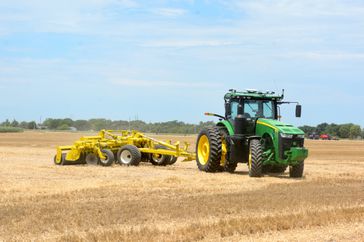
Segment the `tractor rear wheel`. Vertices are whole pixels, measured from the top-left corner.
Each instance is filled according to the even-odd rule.
[[[207,172],[215,172],[219,169],[221,160],[222,146],[222,140],[219,128],[215,127],[211,128],[206,128],[201,131],[198,136],[196,146],[196,151],[197,155],[196,160],[199,170]]]
[[[300,163],[294,166],[290,166],[289,169],[289,171],[290,177],[295,178],[299,178],[303,176],[304,166],[304,161],[301,161]]]
[[[222,153],[221,158],[220,165],[224,171],[231,173],[232,173],[236,170],[237,164],[237,162],[235,162],[231,161],[229,156],[230,152],[230,143],[228,139],[229,134],[228,131],[224,128],[220,128],[220,133],[222,140]]]
[[[151,154],[150,159],[150,161],[153,165],[158,166],[164,166],[168,165],[171,159],[171,156],[167,155],[159,154]],[[155,148],[156,149],[167,149],[164,146],[160,145],[156,145]]]
[[[259,140],[255,139],[254,139],[250,141],[249,156],[248,164],[249,168],[249,176],[252,177],[260,177],[262,176],[263,166],[263,151],[262,146]]]
[[[102,154],[107,158],[105,159],[101,159],[100,157],[100,164],[103,166],[111,166],[114,161],[115,160],[114,155],[112,151],[108,149],[104,149],[100,151],[102,152]]]
[[[131,145],[126,145],[122,147],[121,147],[118,152],[117,157],[118,162],[122,165],[127,165],[127,166],[131,165],[134,166],[138,166],[141,160],[141,153],[139,149],[135,146]]]

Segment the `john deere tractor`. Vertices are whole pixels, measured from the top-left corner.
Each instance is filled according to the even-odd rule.
[[[224,96],[225,104],[225,116],[211,113],[206,113],[206,115],[218,117],[220,119],[215,127],[203,129],[199,134],[197,139],[196,148],[197,155],[196,160],[199,169],[206,172],[226,171],[231,173],[235,171],[238,163],[248,163],[249,177],[260,177],[265,173],[283,173],[289,166],[289,171],[290,177],[302,177],[304,168],[304,161],[308,156],[308,151],[304,146],[304,132],[298,128],[279,121],[280,117],[280,105],[293,102],[283,102],[284,96],[284,89],[281,95],[278,95],[273,92],[261,92],[254,90],[242,91],[231,90]],[[296,102],[296,117],[301,117],[301,106]]]

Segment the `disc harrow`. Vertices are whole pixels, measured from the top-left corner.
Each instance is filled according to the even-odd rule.
[[[61,146],[57,147],[57,153],[54,158],[54,164],[59,165],[90,164],[105,166],[110,166],[115,163],[123,165],[130,165],[137,166],[141,161],[150,162],[154,165],[158,165],[162,166],[174,164],[180,156],[186,161],[190,161],[195,160],[196,154],[188,151],[189,144],[185,142],[182,148],[179,141],[173,144],[169,141],[161,141],[148,136],[138,131],[116,130],[101,130],[97,136],[86,136],[82,137],[71,146]]]

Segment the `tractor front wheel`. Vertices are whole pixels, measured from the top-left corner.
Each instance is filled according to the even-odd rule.
[[[222,140],[221,136],[220,131],[216,126],[212,128],[206,128],[201,131],[198,136],[196,146],[196,151],[197,155],[196,160],[199,170],[207,172],[216,172],[220,167],[222,144]]]
[[[289,169],[289,171],[290,177],[295,178],[301,178],[303,176],[304,166],[304,161],[301,161],[300,163],[294,166],[290,166]]]
[[[259,140],[255,139],[254,139],[250,141],[249,156],[248,162],[249,170],[249,176],[252,177],[261,177],[263,172],[263,151],[262,146]]]

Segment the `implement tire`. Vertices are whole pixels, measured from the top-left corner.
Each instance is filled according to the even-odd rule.
[[[254,139],[250,141],[249,156],[248,164],[249,168],[249,176],[252,177],[261,177],[263,172],[263,151],[262,146],[259,140],[255,139]]]
[[[139,149],[136,146],[132,145],[125,145],[119,149],[117,156],[117,159],[120,165],[134,166],[138,166],[141,161],[141,153]]]
[[[168,165],[171,159],[171,156],[169,155],[155,154],[151,154],[150,157],[150,161],[153,165],[158,166],[164,166]],[[167,149],[164,146],[160,145],[155,145],[155,149]]]
[[[169,159],[168,165],[172,165],[176,163],[177,161],[177,157],[173,156],[171,156],[170,161]]]
[[[92,153],[88,153],[85,158],[85,161],[87,165],[98,165],[100,160],[99,158],[96,154]]]
[[[304,161],[301,161],[298,165],[292,166],[289,167],[289,171],[290,177],[295,178],[301,178],[303,176],[304,166]]]
[[[215,172],[219,170],[221,158],[222,145],[222,141],[220,131],[216,126],[211,128],[206,128],[201,131],[198,136],[196,144],[196,154],[197,152],[196,162],[199,170],[207,172]]]
[[[104,160],[100,158],[100,161],[99,162],[101,166],[111,166],[113,164],[114,160],[115,160],[114,155],[112,151],[108,149],[104,149],[100,151],[102,152],[105,157],[106,155],[106,159]]]

